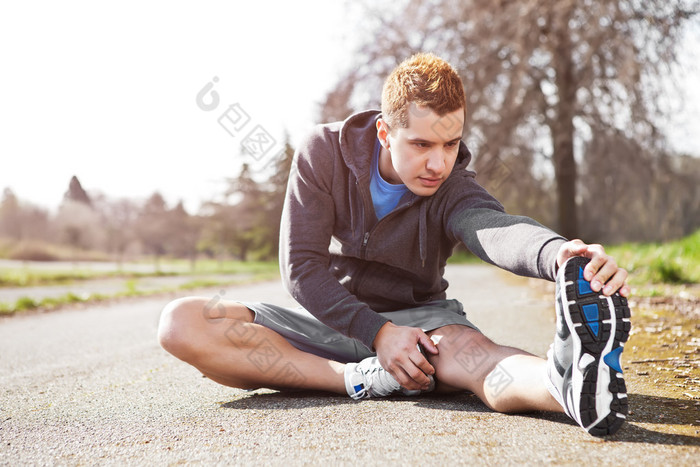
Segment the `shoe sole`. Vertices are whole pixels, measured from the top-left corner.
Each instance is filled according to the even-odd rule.
[[[566,264],[561,284],[563,313],[572,336],[574,357],[571,373],[574,397],[578,394],[577,408],[581,426],[593,436],[602,436],[614,434],[624,423],[628,410],[628,403],[625,385],[620,364],[620,357],[631,327],[629,306],[626,299],[617,292],[609,297],[593,291],[590,287],[590,283],[583,278],[583,269],[590,260],[581,257],[569,260]]]

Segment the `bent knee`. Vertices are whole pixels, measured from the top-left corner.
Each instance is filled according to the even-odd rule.
[[[481,384],[480,382],[491,367],[491,362],[498,346],[481,332],[465,326],[456,326],[437,330],[432,333],[433,339],[438,341],[437,346],[439,350],[438,355],[428,357],[435,368],[438,379],[443,381],[449,385],[460,387],[468,381],[468,389],[473,390]]]
[[[161,314],[158,330],[158,339],[160,344],[165,350],[179,358],[189,362],[190,356],[200,350],[203,342],[207,342],[219,330],[219,326],[212,326],[213,323],[221,322],[223,318],[252,322],[254,317],[253,312],[238,303],[221,300],[218,296],[212,299],[201,297],[187,297],[174,300],[166,305]]]
[[[445,353],[453,357],[463,354],[486,354],[495,347],[499,347],[493,341],[476,329],[461,325],[449,325],[435,330],[429,333],[432,339],[438,342],[438,346],[441,352],[445,349]]]
[[[185,351],[189,343],[189,337],[197,327],[197,321],[204,319],[202,315],[207,302],[207,299],[196,297],[187,297],[174,300],[167,304],[161,312],[158,329],[158,339],[160,344],[165,350],[178,357]]]

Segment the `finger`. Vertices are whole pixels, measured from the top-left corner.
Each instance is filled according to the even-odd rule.
[[[435,369],[421,352],[416,352],[409,355],[409,358],[414,365],[419,369],[419,371],[426,375],[435,375]],[[419,381],[424,381],[421,377]]]
[[[627,284],[625,282],[627,278],[628,274],[626,270],[619,267],[613,276],[605,285],[603,289],[603,295],[609,296],[613,294]]]
[[[427,334],[423,333],[419,339],[419,343],[423,349],[432,354],[437,355],[439,352],[438,348],[436,344]]]
[[[408,366],[404,368],[410,378],[418,385],[418,389],[427,389],[430,383],[430,380],[425,370],[419,366],[421,364],[420,360],[422,359],[427,365],[428,371],[432,370],[432,367],[418,351],[414,354],[412,354],[410,358],[412,365]]]
[[[557,255],[557,266],[559,267],[570,258],[576,256],[580,256],[584,255],[587,248],[587,245],[580,240],[576,239],[565,243],[559,251]]]
[[[577,239],[570,242],[569,251],[572,257],[573,256],[579,256],[583,254],[588,249],[588,245],[583,242]]]
[[[593,245],[588,245],[583,255],[585,257],[591,259],[584,269],[584,277],[587,281],[592,282],[594,277],[602,266],[607,262],[608,258],[604,251],[603,246],[595,244]]]
[[[591,281],[591,289],[597,292],[602,291],[605,284],[606,284],[615,277],[619,270],[619,269],[614,259],[608,257],[608,261],[604,263],[599,269]],[[611,293],[613,293],[622,285],[623,279]],[[615,283],[611,284],[615,286]]]
[[[624,284],[620,289],[619,291],[620,295],[627,298],[630,296],[631,292],[631,288],[628,284]]]
[[[395,365],[390,367],[384,367],[396,380],[402,387],[406,388],[411,389],[409,386],[411,385],[413,381],[403,369],[399,365]]]
[[[426,385],[422,382],[420,382],[415,378],[420,378],[421,374],[427,381],[428,377],[424,374],[413,365],[413,369],[409,370],[405,368],[398,368],[394,376],[402,387],[406,389],[413,390],[418,390],[422,389]]]

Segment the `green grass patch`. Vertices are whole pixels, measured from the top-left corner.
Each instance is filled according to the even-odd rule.
[[[36,308],[39,304],[35,300],[29,297],[21,297],[16,300],[14,307],[14,311],[23,311]]]
[[[126,289],[125,293],[129,295],[134,295],[138,294],[137,283],[138,282],[134,279],[130,279],[125,282],[125,289]]]
[[[194,271],[185,267],[189,263],[183,260],[170,260],[161,262],[161,270],[149,272],[101,271],[77,268],[71,271],[61,270],[48,270],[32,268],[31,262],[22,267],[14,269],[0,269],[0,287],[28,287],[46,285],[62,285],[82,281],[100,279],[123,278],[134,280],[142,278],[190,275],[225,274],[254,276],[260,274],[270,274],[279,272],[279,266],[277,262],[260,262],[222,261],[204,260],[197,262]]]
[[[661,243],[630,243],[606,247],[606,252],[613,256],[621,267],[627,269],[630,274],[630,283],[638,285],[651,283],[668,284],[687,284],[700,283],[700,229],[694,233],[676,241]]]
[[[212,287],[237,285],[257,282],[279,278],[279,269],[275,268],[263,268],[264,272],[238,277],[232,275],[230,280],[206,279],[195,279],[175,287],[165,287],[155,290],[142,290],[138,288],[136,280],[127,280],[123,291],[113,294],[105,294],[95,293],[87,295],[80,295],[70,292],[57,297],[50,297],[39,300],[24,296],[12,303],[0,303],[0,315],[9,315],[35,309],[51,310],[67,305],[78,303],[96,303],[112,299],[131,297],[143,297],[157,294]]]
[[[58,297],[50,297],[39,300],[24,296],[19,298],[13,303],[0,303],[0,315],[5,314],[12,314],[41,308],[42,309],[53,309],[63,305],[72,304],[94,299],[96,297],[90,296],[82,297],[72,293],[68,293]]]
[[[184,274],[248,274],[267,273],[280,270],[278,261],[246,261],[201,259],[196,262],[193,270],[191,264],[188,260],[167,260],[162,262],[162,268],[168,270],[175,270],[180,271]]]
[[[75,281],[79,281],[103,277],[105,273],[101,273],[86,271],[76,271],[72,272],[60,271],[52,271],[34,270],[28,267],[20,269],[12,269],[0,270],[0,287],[27,287],[43,285],[58,285],[71,283]]]
[[[448,264],[476,264],[483,263],[483,261],[475,255],[469,251],[464,249],[457,249],[453,254],[447,261]]]

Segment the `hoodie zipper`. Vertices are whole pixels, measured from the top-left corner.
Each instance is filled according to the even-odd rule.
[[[411,198],[411,200],[397,207],[378,221],[370,230],[365,232],[363,237],[361,249],[361,258],[366,260],[366,251],[368,242],[372,234],[372,232],[376,230],[382,222],[396,213],[408,208],[408,207],[412,206],[415,200]]]

